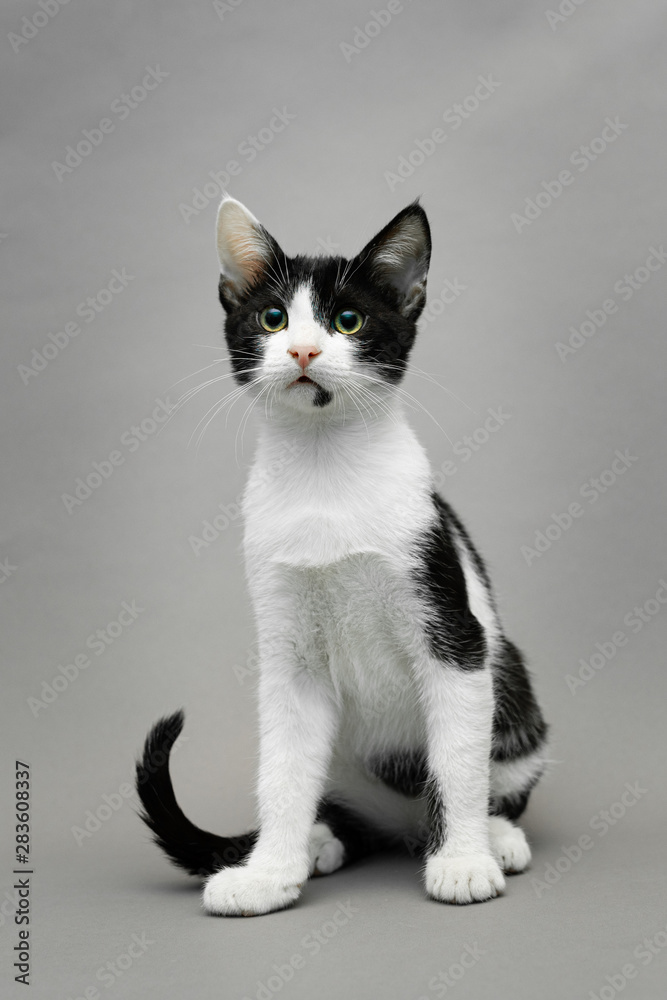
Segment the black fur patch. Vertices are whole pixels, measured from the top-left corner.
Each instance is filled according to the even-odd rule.
[[[486,652],[486,643],[483,628],[470,609],[463,569],[452,537],[450,512],[448,507],[435,492],[432,497],[436,515],[435,522],[422,539],[419,552],[420,564],[416,580],[420,593],[427,602],[430,612],[430,617],[426,625],[430,648],[434,656],[443,660],[453,660],[462,669],[477,669],[483,666]]]
[[[431,777],[427,787],[427,812],[429,828],[429,837],[425,853],[428,858],[436,853],[444,846],[447,834],[446,809],[437,781]]]
[[[313,399],[313,405],[317,407],[323,407],[327,405],[333,400],[333,394],[321,386],[318,386]]]
[[[464,541],[477,571],[489,590],[491,599],[493,602],[493,596],[491,592],[491,581],[485,563],[472,541],[465,527],[454,510],[446,501],[436,494],[436,501],[439,508],[445,515],[449,523],[454,526],[460,536]]]
[[[500,762],[516,759],[538,750],[544,744],[548,729],[533,693],[529,675],[520,652],[514,644],[503,638],[502,648],[492,665],[494,696],[494,709],[492,751],[492,760]]]
[[[428,778],[426,755],[422,750],[411,751],[398,751],[394,753],[378,755],[371,758],[366,765],[369,771],[394,790],[408,797],[415,798],[423,795]]]
[[[387,840],[374,826],[343,803],[325,798],[319,804],[316,821],[326,823],[330,828],[334,836],[342,842],[345,851],[344,860],[345,864],[355,861],[373,852],[389,845]]]

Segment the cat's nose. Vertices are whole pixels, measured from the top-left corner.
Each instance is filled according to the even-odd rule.
[[[296,359],[301,368],[305,371],[306,368],[316,356],[318,356],[321,352],[316,346],[300,346],[299,347],[289,348],[287,352],[289,354]]]

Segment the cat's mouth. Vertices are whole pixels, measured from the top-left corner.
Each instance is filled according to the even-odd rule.
[[[319,385],[307,376],[303,375],[297,379],[289,384],[288,388],[299,384],[303,384],[315,386]]]

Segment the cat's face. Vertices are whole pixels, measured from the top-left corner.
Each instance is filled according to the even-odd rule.
[[[402,210],[352,261],[337,257],[286,257],[275,240],[239,201],[226,197],[219,208],[217,239],[221,271],[219,296],[226,313],[225,333],[236,380],[267,403],[266,413],[279,409],[305,412],[315,416],[367,414],[375,410],[374,399],[383,397],[402,376],[416,332],[416,322],[424,306],[426,281],[431,245],[426,213],[415,203]]]

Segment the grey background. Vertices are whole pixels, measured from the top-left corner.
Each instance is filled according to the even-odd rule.
[[[641,266],[665,233],[665,6],[657,0],[588,0],[550,27],[547,2],[411,2],[347,62],[341,49],[384,3],[243,0],[217,13],[212,4],[70,2],[14,52],[9,36],[40,8],[24,1],[3,5],[4,176],[0,247],[5,314],[0,394],[4,512],[0,556],[15,568],[1,585],[3,697],[2,980],[9,995],[23,995],[11,972],[12,792],[14,757],[30,760],[33,773],[35,871],[32,932],[34,997],[81,997],[88,986],[112,997],[252,997],[296,953],[306,964],[270,995],[295,998],[443,996],[432,981],[475,944],[484,954],[447,992],[463,998],[599,996],[628,961],[638,970],[621,991],[625,997],[662,997],[667,952],[644,964],[632,951],[665,927],[664,607],[633,633],[623,619],[654,596],[667,570],[664,542],[664,266],[623,303],[613,284]],[[161,713],[187,708],[186,738],[173,761],[174,782],[186,813],[203,826],[231,834],[250,828],[256,755],[252,628],[244,589],[238,518],[196,557],[189,539],[239,494],[253,447],[253,422],[240,434],[244,402],[211,423],[198,450],[187,443],[201,416],[223,395],[219,384],[204,390],[131,453],[123,434],[209,373],[186,377],[223,356],[213,233],[217,191],[187,223],[181,209],[233,158],[243,166],[229,186],[293,254],[332,242],[351,255],[404,204],[421,194],[434,231],[431,301],[449,278],[466,289],[423,329],[413,360],[446,388],[410,374],[405,386],[422,404],[411,417],[436,467],[457,463],[444,488],[488,559],[510,635],[526,650],[553,733],[552,770],[534,794],[524,821],[535,851],[532,872],[510,880],[504,899],[458,910],[424,899],[417,858],[380,858],[309,884],[296,909],[253,920],[214,920],[201,915],[196,891],[150,846],[129,799],[78,845],[73,832],[127,781],[146,730]],[[37,715],[30,704],[126,601],[143,608],[135,623]],[[77,316],[77,306],[124,268],[133,280],[26,385],[18,368]],[[532,224],[517,232],[510,216],[568,166],[576,179]],[[529,566],[520,549],[576,500],[585,513]],[[563,362],[554,346],[611,297],[619,306],[603,327]],[[61,181],[51,166],[106,116],[115,128]],[[621,629],[629,641],[574,694],[565,678]],[[568,162],[571,153],[600,135],[607,115],[628,126],[582,174]],[[125,460],[69,514],[61,498],[116,449]],[[390,185],[385,176],[438,126],[448,137],[403,183]],[[594,504],[581,497],[581,487],[610,466],[617,448],[637,459]],[[442,115],[473,92],[480,74],[501,84],[457,130]],[[156,66],[169,75],[122,121],[110,106]],[[466,463],[453,449],[499,407],[510,416]],[[295,116],[250,163],[238,146],[270,123],[274,106]],[[108,988],[96,970],[125,953],[134,933],[152,943]],[[346,899],[357,910],[315,956],[302,940],[328,924]],[[595,816],[619,802],[627,781],[646,790],[603,836]],[[584,833],[594,845],[546,888],[543,876]]]

